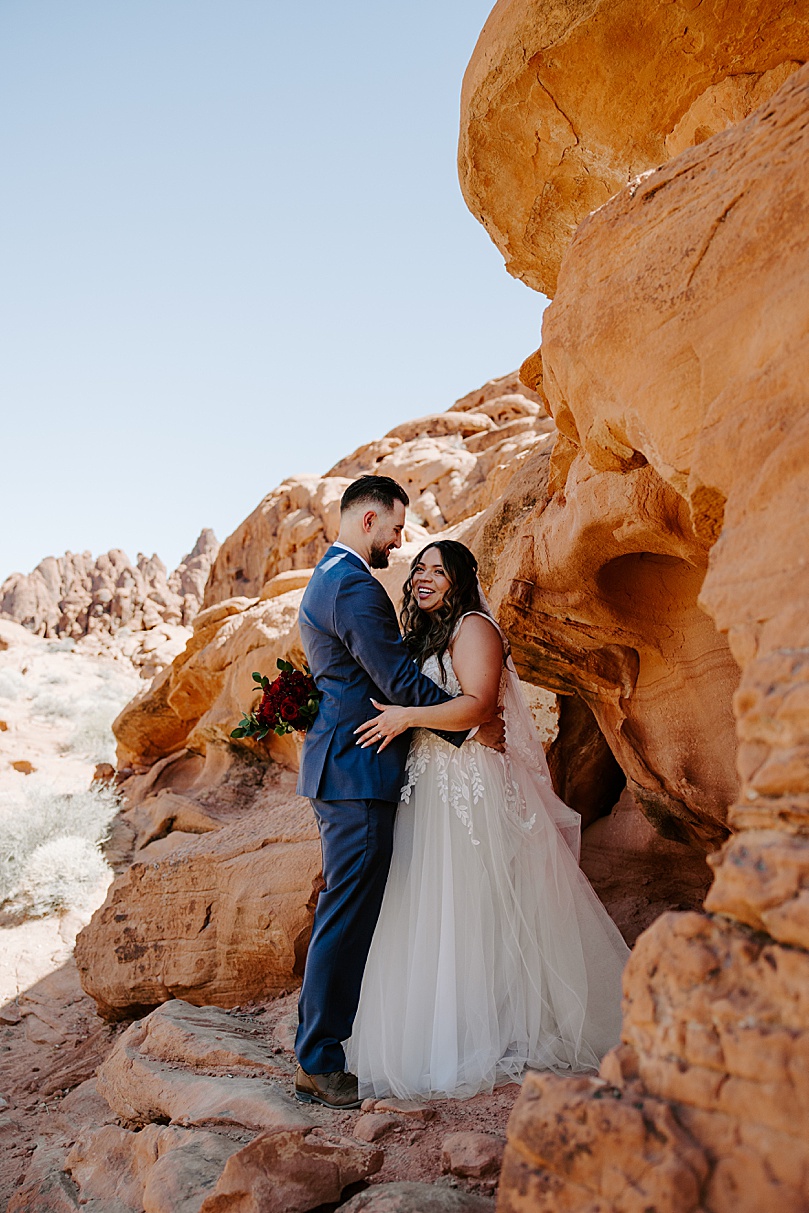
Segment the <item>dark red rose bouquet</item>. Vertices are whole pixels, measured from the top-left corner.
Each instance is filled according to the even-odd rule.
[[[262,697],[257,707],[249,713],[245,713],[236,729],[231,732],[231,738],[253,737],[260,740],[273,730],[278,736],[295,731],[306,731],[315,719],[321,696],[308,670],[298,670],[291,663],[278,659],[279,675],[273,682],[255,671],[252,675],[253,680],[261,687]]]

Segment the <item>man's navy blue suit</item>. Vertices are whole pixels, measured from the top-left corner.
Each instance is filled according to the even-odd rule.
[[[322,697],[316,719],[305,737],[297,791],[311,800],[320,829],[325,887],[318,899],[300,999],[296,1052],[298,1062],[307,1074],[325,1074],[346,1069],[342,1043],[351,1033],[368,952],[379,913],[392,854],[393,827],[410,739],[408,732],[395,739],[382,753],[357,747],[354,730],[375,713],[370,699],[405,706],[436,705],[450,697],[420,672],[401,641],[394,608],[387,594],[355,553],[332,546],[316,568],[302,599],[299,622],[308,664]],[[441,733],[456,745],[461,745],[467,733]]]

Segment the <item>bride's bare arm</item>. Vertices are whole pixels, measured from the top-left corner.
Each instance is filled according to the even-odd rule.
[[[503,649],[501,637],[495,626],[482,616],[470,615],[463,620],[451,650],[453,667],[462,689],[462,694],[442,704],[429,707],[406,707],[388,706],[372,701],[379,714],[355,730],[361,748],[379,744],[379,751],[383,750],[391,740],[409,728],[425,728],[458,731],[471,728],[491,719],[496,710],[503,663]]]

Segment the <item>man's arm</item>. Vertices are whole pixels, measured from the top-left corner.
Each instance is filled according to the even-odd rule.
[[[452,696],[419,671],[406,649],[400,636],[392,603],[380,583],[361,576],[345,578],[335,595],[333,620],[335,632],[360,666],[364,669],[389,703],[407,707],[436,705],[448,701]],[[449,732],[435,729],[436,733],[458,748],[466,739],[469,731]]]

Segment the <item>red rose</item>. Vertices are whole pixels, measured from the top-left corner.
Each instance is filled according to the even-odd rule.
[[[294,723],[297,719],[299,712],[299,707],[295,699],[290,696],[288,696],[281,701],[278,709],[281,719],[289,723]]]

